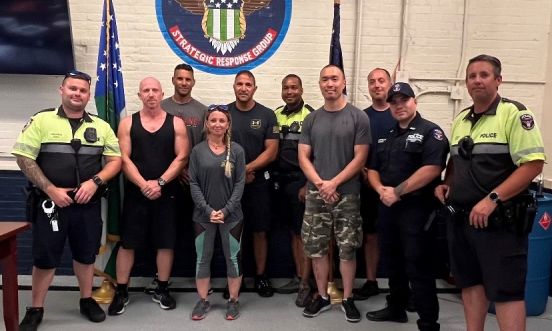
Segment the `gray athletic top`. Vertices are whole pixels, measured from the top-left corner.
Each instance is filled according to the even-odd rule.
[[[354,145],[369,145],[371,141],[370,124],[369,119],[366,113],[348,103],[341,111],[331,112],[327,111],[322,107],[313,112],[306,117],[303,123],[301,137],[299,143],[311,146],[311,159],[318,174],[323,180],[328,180],[333,178],[339,173],[351,162],[354,157]],[[336,190],[341,194],[359,194],[360,184],[357,174],[346,182],[340,185]],[[316,189],[314,185],[309,182],[309,189]]]
[[[181,118],[185,123],[190,141],[190,148],[192,148],[204,139],[203,130],[205,114],[207,108],[205,105],[194,99],[187,103],[183,104],[176,103],[171,97],[164,99],[161,103],[161,107],[168,113]]]
[[[210,215],[213,210],[222,210],[225,216],[225,223],[235,222],[243,219],[243,215],[240,201],[242,196],[245,183],[245,154],[243,148],[235,142],[231,143],[230,161],[232,165],[232,174],[231,178],[226,177],[224,173],[224,162],[226,158],[226,150],[224,153],[217,155],[209,148],[207,141],[203,141],[194,147],[191,153],[189,163],[190,187],[191,195],[195,205],[193,216],[193,222],[205,223],[210,222]]]

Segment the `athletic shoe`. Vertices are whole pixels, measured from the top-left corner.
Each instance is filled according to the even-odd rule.
[[[274,292],[281,294],[288,294],[297,293],[299,289],[300,281],[301,281],[299,277],[295,276],[289,281],[289,282],[282,286],[274,289]]]
[[[353,289],[353,296],[354,300],[358,301],[365,300],[372,296],[378,295],[379,293],[379,289],[377,281],[373,281],[367,280],[363,285],[362,287],[357,289]]]
[[[168,289],[157,289],[154,293],[152,297],[153,301],[159,304],[162,309],[167,310],[175,309],[176,307],[176,303],[175,299],[171,296]]]
[[[205,299],[200,299],[196,304],[192,311],[191,318],[193,320],[201,320],[205,318],[208,311],[210,310],[211,306],[209,302]]]
[[[266,276],[267,275],[260,275],[255,277],[255,289],[259,296],[264,297],[269,297],[273,296],[274,292],[274,290],[269,280]]]
[[[329,298],[325,299],[323,298],[319,295],[317,295],[317,297],[310,302],[305,308],[303,311],[303,315],[310,318],[318,316],[320,313],[325,311],[331,309],[331,303]]]
[[[354,299],[351,297],[342,300],[342,304],[341,307],[343,312],[345,312],[346,320],[350,322],[354,322],[355,323],[360,321],[361,317],[360,313],[356,307],[354,303]]]
[[[44,312],[44,307],[26,307],[26,312],[24,317],[19,326],[19,331],[36,331],[43,318]]]
[[[108,315],[113,316],[119,315],[125,312],[125,308],[129,303],[129,298],[128,291],[118,290],[117,290],[111,303],[108,308]]]
[[[237,299],[231,299],[227,302],[226,319],[227,320],[234,320],[238,318],[240,313],[239,312],[239,303]]]
[[[311,299],[311,292],[312,292],[311,288],[308,283],[303,283],[301,282],[299,286],[297,297],[295,301],[296,306],[301,307],[299,308],[304,308]]]
[[[79,303],[80,307],[80,313],[88,318],[91,322],[101,322],[105,320],[106,316],[105,312],[93,298],[89,297],[87,298],[81,298]]]

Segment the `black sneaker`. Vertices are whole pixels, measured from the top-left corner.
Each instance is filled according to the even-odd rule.
[[[43,318],[44,312],[44,307],[26,307],[26,313],[24,317],[19,326],[19,331],[36,331]]]
[[[79,303],[80,307],[80,313],[88,318],[91,322],[101,322],[105,320],[106,316],[105,312],[93,298],[89,297],[87,298],[81,298]]]
[[[111,303],[108,308],[108,315],[113,316],[119,315],[123,313],[124,313],[125,309],[129,302],[129,296],[127,291],[123,291],[117,290],[119,291],[116,291],[115,295]]]
[[[342,304],[341,307],[343,312],[345,312],[346,320],[350,322],[354,322],[355,323],[360,321],[361,317],[360,313],[356,307],[354,303],[354,299],[351,297],[342,300]]]
[[[373,281],[367,280],[363,285],[362,287],[357,289],[353,289],[353,296],[354,300],[359,301],[365,300],[372,296],[378,295],[379,293],[379,289],[377,281]]]
[[[163,290],[159,289],[157,289],[152,296],[152,300],[157,303],[159,303],[160,307],[165,310],[169,310],[177,308],[176,307],[176,303],[175,299],[171,296],[168,290],[168,289]]]
[[[317,297],[310,302],[305,308],[303,311],[303,316],[311,318],[314,317],[318,316],[321,312],[331,309],[331,303],[329,298],[325,299],[323,298],[319,295],[317,295]]]
[[[255,289],[259,296],[264,297],[269,297],[273,296],[274,292],[274,290],[269,280],[266,276],[267,275],[260,275],[255,277]]]

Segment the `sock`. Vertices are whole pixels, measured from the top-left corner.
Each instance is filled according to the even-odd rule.
[[[166,290],[168,287],[168,280],[166,281],[160,281],[159,279],[158,283],[159,289],[162,290]]]

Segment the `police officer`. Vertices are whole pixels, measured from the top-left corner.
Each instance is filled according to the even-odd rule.
[[[303,255],[303,243],[301,237],[301,228],[303,219],[306,188],[306,178],[300,168],[298,158],[298,143],[300,136],[302,124],[307,115],[314,109],[303,101],[302,97],[303,91],[301,78],[293,73],[283,77],[281,96],[286,105],[276,109],[275,113],[280,131],[279,153],[276,161],[274,177],[277,186],[276,195],[276,201],[278,216],[289,228],[291,233],[291,247],[297,275],[287,284],[274,290],[282,294],[298,292],[295,304],[299,307],[304,307],[309,297],[311,290],[308,282],[311,272],[311,261]]]
[[[83,72],[71,71],[65,77],[60,88],[61,106],[44,110],[34,115],[18,137],[12,152],[16,157],[19,166],[25,175],[34,185],[33,194],[36,200],[32,214],[33,238],[32,307],[27,307],[25,316],[20,325],[20,330],[36,330],[43,317],[46,294],[55,274],[55,269],[59,264],[65,242],[68,237],[72,253],[74,274],[76,274],[80,290],[80,312],[93,322],[102,322],[105,318],[105,313],[91,297],[95,257],[101,244],[102,223],[100,211],[100,197],[106,182],[117,174],[121,167],[121,156],[117,139],[109,124],[97,117],[86,112],[85,108],[90,98],[90,76]],[[105,162],[102,168],[102,158]]]
[[[407,322],[406,308],[408,300],[410,281],[419,316],[417,323],[420,330],[439,330],[438,317],[439,309],[434,276],[432,272],[431,255],[431,244],[434,238],[428,219],[435,205],[432,192],[440,179],[440,175],[445,166],[448,149],[448,142],[442,130],[435,124],[422,118],[417,111],[417,104],[413,90],[408,83],[395,83],[389,91],[387,99],[393,116],[397,121],[397,125],[389,131],[385,138],[378,141],[374,157],[370,160],[368,176],[371,185],[378,193],[380,197],[378,232],[380,241],[380,252],[388,263],[389,283],[390,292],[386,308],[366,313],[367,319],[374,321],[382,321]]]
[[[524,293],[527,268],[527,242],[534,214],[530,215],[531,199],[525,200],[528,185],[542,170],[545,158],[542,138],[531,111],[518,102],[503,98],[498,93],[498,88],[502,81],[500,60],[488,55],[480,55],[470,59],[466,72],[466,86],[474,104],[463,110],[455,119],[452,126],[451,153],[444,184],[437,187],[435,193],[441,202],[449,204],[455,213],[454,221],[448,224],[448,237],[452,272],[457,286],[461,288],[467,329],[474,330],[483,330],[489,301],[495,301],[496,313],[501,330],[525,330],[525,316]]]

